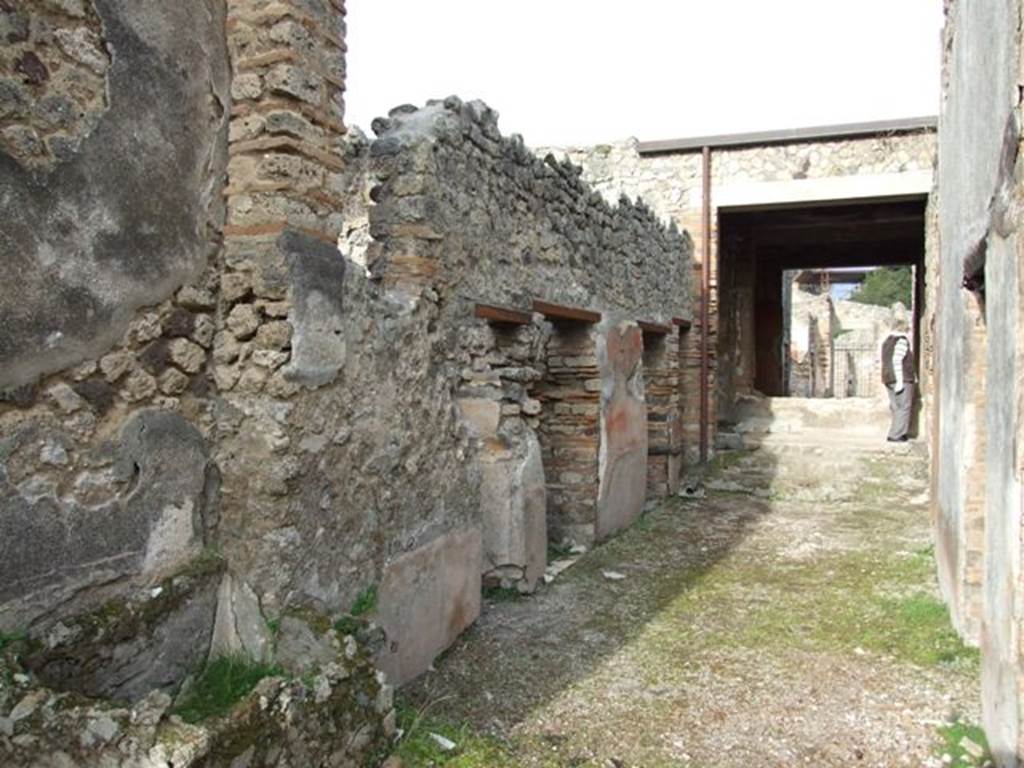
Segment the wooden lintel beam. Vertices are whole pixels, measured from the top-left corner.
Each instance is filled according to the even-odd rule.
[[[662,335],[666,335],[670,333],[672,329],[671,325],[648,321],[638,320],[637,323],[643,333]]]
[[[550,320],[570,321],[594,324],[600,322],[602,317],[601,313],[583,309],[554,304],[536,299],[533,303],[533,310],[543,315]]]
[[[689,330],[692,326],[692,321],[679,317],[672,318],[672,323],[680,328],[681,331],[685,331]]]
[[[520,310],[493,305],[477,303],[474,310],[475,317],[484,319],[494,323],[520,325],[529,325],[532,321],[532,315],[528,312]]]

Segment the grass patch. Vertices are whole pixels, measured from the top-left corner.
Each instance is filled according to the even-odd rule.
[[[378,600],[378,589],[376,584],[372,584],[360,593],[349,612],[351,616],[356,617],[363,616],[373,612],[376,609]]]
[[[251,691],[264,678],[282,674],[280,668],[256,663],[246,658],[237,656],[224,656],[207,663],[188,691],[184,699],[175,711],[184,721],[192,724],[227,714],[233,706]]]
[[[8,633],[0,632],[0,653],[4,652],[7,648],[16,644],[29,642],[27,633],[23,631],[18,632]]]
[[[403,735],[393,754],[399,757],[406,768],[425,768],[433,766],[443,766],[447,768],[513,768],[518,765],[507,746],[493,738],[478,733],[465,724],[456,724],[427,714],[428,707],[418,710],[400,701],[397,706],[398,724],[403,731]],[[430,734],[436,734],[453,742],[456,746],[448,752]]]
[[[918,593],[907,597],[882,600],[872,605],[869,601],[863,610],[852,610],[840,617],[839,625],[851,633],[850,637],[866,649],[882,652],[921,666],[937,666],[961,662],[975,667],[980,660],[978,651],[964,645],[951,626],[947,608],[931,595]],[[861,624],[867,620],[870,624]]]
[[[334,622],[332,626],[340,635],[354,635],[367,626],[366,617],[375,611],[378,603],[378,589],[376,584],[369,586],[358,595],[349,612]]]
[[[930,557],[920,552],[897,558],[886,552],[862,551],[825,555],[811,562],[795,563],[726,560],[691,591],[677,600],[672,609],[690,614],[711,604],[734,605],[736,610],[724,613],[712,642],[748,648],[781,648],[854,652],[858,649],[882,654],[920,666],[958,665],[974,671],[979,663],[978,651],[964,645],[951,626],[946,607],[929,590],[932,568]],[[759,600],[749,599],[753,587],[760,591]]]
[[[350,615],[346,615],[334,622],[333,627],[341,636],[351,635],[356,635],[364,626],[363,622],[356,618]]]
[[[507,588],[499,586],[487,586],[483,588],[482,595],[485,601],[496,603],[513,602],[524,599],[527,596],[513,588]]]
[[[938,729],[940,740],[940,744],[937,753],[941,755],[948,754],[953,760],[948,764],[954,768],[964,768],[983,765],[987,762],[991,764],[992,758],[984,731],[980,727],[962,722],[957,722],[947,726],[943,726]],[[972,756],[963,746],[965,738],[982,748],[983,754],[979,757]]]
[[[572,544],[568,543],[558,543],[549,541],[547,548],[548,563],[561,559],[572,556]]]

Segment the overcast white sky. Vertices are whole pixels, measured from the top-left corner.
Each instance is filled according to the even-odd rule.
[[[465,99],[481,98],[500,112],[503,133],[521,132],[528,144],[591,144],[634,136],[648,140],[936,114],[943,0],[502,0],[348,0],[348,122],[369,131],[370,120],[397,105],[456,94]]]

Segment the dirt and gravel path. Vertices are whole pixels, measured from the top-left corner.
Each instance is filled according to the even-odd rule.
[[[978,654],[960,645],[937,598],[930,544],[924,460],[916,453],[851,454],[839,458],[823,448],[764,451],[723,461],[718,478],[758,477],[757,493],[712,491],[702,500],[671,499],[650,512],[630,531],[588,554],[538,594],[522,599],[492,595],[479,622],[429,673],[401,693],[405,735],[392,766],[679,766],[735,768],[786,766],[941,766],[943,750],[954,765],[984,764],[961,755],[966,724],[978,721]],[[830,465],[817,477],[807,469],[826,455]],[[432,733],[457,746],[446,751]],[[953,747],[942,748],[943,733]]]

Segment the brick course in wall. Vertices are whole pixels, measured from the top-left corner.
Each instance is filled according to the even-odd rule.
[[[546,375],[538,387],[538,398],[543,405],[539,435],[547,481],[550,535],[555,542],[593,543],[598,487],[599,423],[601,382],[596,354],[596,339],[591,326],[575,323],[556,324],[547,346]]]
[[[678,491],[683,450],[683,392],[679,329],[674,323],[667,332],[645,332],[643,336],[644,350],[643,363],[648,422],[648,494],[656,499]]]

